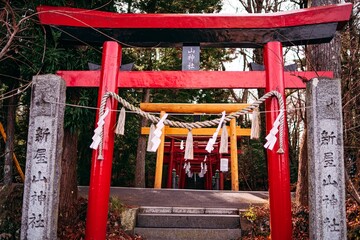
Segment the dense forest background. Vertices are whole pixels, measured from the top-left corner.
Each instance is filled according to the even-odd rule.
[[[12,1],[1,0],[0,16],[0,122],[4,127],[7,137],[6,141],[0,140],[0,183],[9,184],[22,181],[12,163],[12,154],[15,153],[23,170],[25,168],[27,131],[31,83],[33,75],[54,73],[58,70],[87,70],[89,63],[101,64],[101,47],[80,44],[76,46],[65,46],[58,40],[63,32],[47,29],[39,24],[35,6],[44,5],[69,6],[73,7],[130,13],[219,13],[224,3],[218,0],[171,1],[163,0],[126,0],[110,1],[106,0],[76,1],[67,0],[29,1],[22,0]],[[354,10],[350,22],[343,31],[336,36],[332,43],[319,46],[292,47],[284,49],[286,65],[296,62],[298,70],[333,70],[336,77],[342,79],[345,150],[345,162],[350,195],[360,200],[357,192],[360,186],[360,146],[359,142],[360,90],[360,45],[359,2],[353,0]],[[73,199],[77,199],[76,190],[77,185],[88,185],[90,172],[91,152],[89,148],[95,124],[95,110],[97,98],[97,89],[69,88],[67,92],[67,103],[72,104],[66,107],[65,123],[64,155],[62,160],[63,176],[62,187],[63,191],[74,192]],[[116,138],[112,177],[112,186],[122,186],[153,187],[155,155],[150,153],[145,154],[146,137],[140,135],[140,127],[149,124],[135,114],[127,113],[125,135]],[[249,103],[264,94],[264,89],[244,90],[220,89],[193,90],[120,89],[119,95],[136,106],[141,102],[191,102],[203,103],[238,102]],[[288,90],[287,94],[290,158],[292,191],[298,187],[299,204],[305,204],[303,191],[307,190],[306,175],[306,138],[304,90]],[[263,145],[265,130],[262,126],[262,136],[259,141],[243,137],[239,144],[243,154],[239,155],[239,181],[241,190],[267,190],[267,161]],[[124,48],[122,63],[134,63],[134,71],[149,70],[181,70],[181,48],[154,48],[148,49]],[[262,64],[262,48],[253,50],[245,49],[201,49],[201,70],[226,71],[226,63],[235,60],[241,62],[242,70],[247,70],[250,62]],[[242,7],[236,13],[262,13],[310,7],[308,1],[302,0],[281,1],[263,0],[245,1],[239,0]],[[250,117],[244,117],[238,120],[238,124],[244,127],[250,127]],[[336,1],[317,1],[312,1],[312,6],[337,3]],[[189,121],[194,120],[186,116],[175,116],[171,118]],[[71,209],[72,199],[67,199],[62,206]],[[262,124],[265,114],[261,114]]]

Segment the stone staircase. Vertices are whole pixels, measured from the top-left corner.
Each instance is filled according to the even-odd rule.
[[[186,240],[211,239],[213,240],[240,239],[241,235],[239,209],[221,208],[203,208],[181,207],[141,207],[138,212],[137,216],[136,225],[134,230],[135,234],[141,235],[145,240]]]

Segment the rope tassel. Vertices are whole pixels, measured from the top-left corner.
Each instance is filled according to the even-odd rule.
[[[193,136],[191,131],[189,131],[187,136],[185,148],[185,154],[184,158],[187,159],[194,159],[193,152]]]
[[[155,126],[156,125],[152,124],[151,123],[149,137],[148,136],[147,150],[148,152],[152,152],[151,150],[153,146],[153,144],[151,140],[154,136]]]
[[[184,143],[182,139],[180,145],[180,150],[184,150]]]
[[[94,134],[92,138],[93,140],[92,145],[91,143],[90,148],[94,149],[94,150],[98,149],[99,146],[102,141],[102,135],[103,127],[105,123],[105,119],[109,112],[109,110],[110,109],[106,108],[106,111],[100,116],[98,121],[97,123],[97,127],[94,131]],[[101,155],[101,150],[100,153]]]
[[[114,133],[120,135],[124,135],[125,122],[126,114],[125,109],[126,108],[122,107],[119,115],[117,124]]]
[[[219,153],[228,153],[228,133],[226,125],[224,123],[222,130],[220,142],[220,146]]]
[[[270,150],[273,150],[273,148],[277,140],[276,134],[279,132],[278,128],[280,124],[280,119],[283,117],[284,113],[281,109],[280,112],[275,121],[273,124],[273,128],[271,129],[269,133],[266,137],[267,142],[266,143],[264,146],[266,148]],[[280,150],[280,154],[282,150],[283,151],[281,147],[278,151]],[[280,137],[282,137],[281,135]]]
[[[259,109],[257,108],[255,108],[252,113],[251,133],[251,139],[259,139],[260,131],[260,121],[259,116],[260,118]]]
[[[205,149],[207,151],[210,153],[212,152],[214,148],[213,146],[216,142],[218,134],[222,125],[224,121],[226,116],[224,115],[226,114],[224,110],[222,113],[222,116],[218,124],[218,126],[215,132],[211,138],[209,140]]]

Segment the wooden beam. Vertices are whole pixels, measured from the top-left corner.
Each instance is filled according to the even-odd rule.
[[[238,162],[237,143],[237,135],[236,137],[237,130],[236,123],[236,119],[232,119],[230,122],[230,131],[231,159],[231,181],[232,191],[239,191],[239,187],[238,168]]]
[[[177,135],[186,136],[188,132],[188,129],[184,128],[174,128],[166,126],[165,127],[165,134],[166,136],[173,135]],[[201,128],[199,129],[192,129],[192,134],[195,136],[212,136],[216,130],[216,128]],[[249,128],[240,128],[238,125],[236,128],[236,136],[250,136],[251,134],[251,129]],[[150,134],[150,128],[148,127],[142,127],[141,132],[141,134],[146,135]],[[227,127],[229,132],[231,127]],[[221,135],[221,131],[220,129],[219,136]]]
[[[157,189],[161,189],[162,185],[162,179],[163,167],[164,151],[165,133],[165,128],[162,129],[162,134],[160,138],[161,140],[161,142],[157,150],[157,155],[156,166],[155,177],[154,188]],[[160,113],[160,118],[164,115],[166,114],[164,113],[166,112],[162,111]]]
[[[140,103],[140,107],[143,111],[150,112],[158,112],[162,111],[174,113],[220,113],[224,111],[227,113],[236,112],[249,106],[251,104],[242,104],[236,103],[238,104],[230,103],[220,104],[216,103],[212,104],[195,104],[187,103],[189,104],[183,103]]]
[[[167,188],[171,188],[173,184],[172,180],[172,171],[174,167],[173,165],[174,161],[175,147],[175,140],[173,139],[171,139],[170,148],[170,152],[169,150],[170,155],[169,160],[168,171]],[[165,141],[164,144],[164,152],[166,152],[165,149]]]
[[[206,143],[199,145],[195,148],[194,146],[194,158],[197,158],[198,155],[208,155],[208,153],[205,149],[206,147]],[[165,155],[164,157],[164,161],[165,161],[167,156],[170,152],[171,150],[170,146],[166,145],[165,145],[164,150]],[[174,154],[180,154],[182,157],[184,154],[184,152],[183,151],[179,149],[175,149]],[[237,152],[238,154],[242,154],[242,153],[241,149],[238,149]],[[214,150],[215,153],[218,149],[217,146]],[[229,156],[226,154],[222,154],[222,156]],[[179,145],[176,145],[177,148],[179,148]],[[165,144],[168,143],[169,142],[165,142]],[[194,141],[196,142],[195,138]],[[203,156],[202,159],[203,161]]]
[[[201,47],[236,48],[250,47],[259,48],[268,42],[279,41],[285,46],[290,46],[330,42],[337,30],[341,30],[349,19],[352,9],[351,3],[323,6],[284,12],[253,14],[236,14],[232,15],[208,14],[126,14],[93,10],[63,7],[43,6],[36,7],[41,24],[50,26],[61,32],[60,40],[69,44],[87,44],[100,45],[105,41],[119,41],[126,47],[180,47],[185,43],[199,43]]]
[[[253,14],[230,14],[226,15],[216,14],[139,14],[119,13],[94,10],[65,7],[46,6],[42,5],[37,7],[38,16],[41,24],[47,25],[64,26],[69,26],[85,28],[99,28],[122,29],[122,30],[133,29],[143,32],[146,29],[222,29],[226,30],[231,29],[257,29],[260,31],[266,28],[279,28],[292,27],[302,25],[313,25],[337,22],[342,23],[346,23],[349,19],[353,5],[351,3],[340,4],[309,8],[284,12]],[[141,40],[146,41],[146,39]]]
[[[246,71],[242,72],[232,71],[133,71],[119,71],[119,88],[133,88],[188,89],[203,89],[244,88],[248,89],[257,88],[265,88],[265,71]],[[100,71],[57,71],[57,75],[61,76],[66,82],[67,87],[98,87],[100,83]],[[285,88],[290,89],[305,89],[305,81],[318,76],[332,78],[333,76],[333,72],[320,71],[318,72],[284,72],[285,84]]]

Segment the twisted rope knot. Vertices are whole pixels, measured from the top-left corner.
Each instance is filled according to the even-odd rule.
[[[101,117],[104,113],[107,99],[111,97],[116,100],[124,107],[149,120],[154,123],[158,123],[160,120],[160,118],[149,113],[143,111],[139,108],[131,104],[117,94],[113,92],[106,92],[102,97],[100,106],[99,117]],[[228,122],[232,119],[240,117],[239,116],[247,114],[264,102],[267,99],[273,96],[277,98],[279,105],[280,111],[284,111],[285,107],[282,95],[276,91],[272,91],[267,93],[247,107],[236,112],[228,114],[224,119],[224,123]],[[198,128],[215,126],[219,124],[221,118],[217,118],[217,119],[195,122],[190,123],[165,119],[164,124],[174,127],[191,129]],[[279,148],[277,153],[282,154],[284,153],[283,143],[284,119],[284,113],[280,119],[279,134]],[[99,147],[99,156],[102,156],[103,130],[102,130],[100,135],[101,137],[101,141]]]

